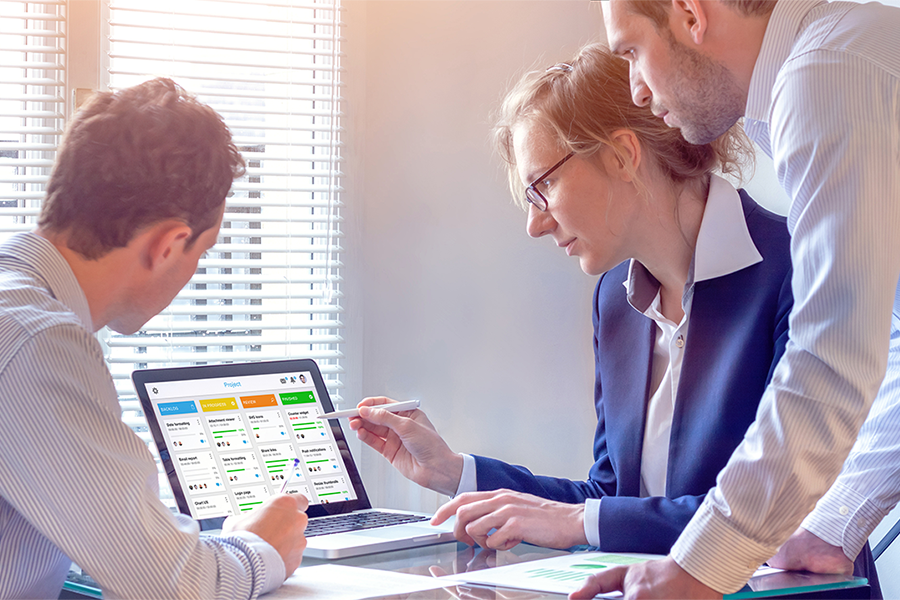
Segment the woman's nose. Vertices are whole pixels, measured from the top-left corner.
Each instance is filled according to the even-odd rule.
[[[552,232],[556,225],[556,223],[549,211],[541,211],[532,204],[529,204],[529,208],[526,228],[528,235],[534,238],[539,238]]]

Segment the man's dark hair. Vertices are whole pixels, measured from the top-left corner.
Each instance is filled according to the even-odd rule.
[[[629,12],[647,17],[652,21],[657,29],[667,28],[671,0],[626,0]],[[769,15],[774,8],[777,0],[718,0],[733,10],[744,16],[751,17],[760,17]]]
[[[217,222],[220,208],[235,178],[244,174],[245,165],[222,118],[210,107],[198,101],[170,79],[159,78],[113,93],[97,93],[78,111],[64,136],[48,186],[38,223],[40,228],[62,235],[68,248],[89,259],[97,259],[116,248],[125,247],[141,229],[167,219],[181,220],[193,230],[188,245]]]

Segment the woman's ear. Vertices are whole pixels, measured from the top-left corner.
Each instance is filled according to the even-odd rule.
[[[640,142],[633,131],[624,129],[613,132],[612,137],[614,147],[607,147],[604,156],[604,166],[609,174],[627,182],[632,182],[641,162],[642,158]]]

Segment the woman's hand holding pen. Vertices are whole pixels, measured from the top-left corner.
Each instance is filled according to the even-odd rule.
[[[452,495],[456,493],[462,472],[463,458],[452,451],[436,430],[422,410],[405,411],[396,414],[377,409],[377,405],[390,404],[396,401],[385,397],[364,398],[359,404],[360,417],[351,418],[349,423],[352,430],[356,431],[359,439],[381,454],[407,478],[418,484],[443,494]]]

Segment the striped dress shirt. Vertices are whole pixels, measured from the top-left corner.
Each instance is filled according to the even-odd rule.
[[[184,515],[174,515],[159,501],[157,468],[144,442],[123,423],[115,389],[93,329],[87,300],[68,264],[53,245],[35,234],[19,234],[0,247],[0,403],[3,413],[0,423],[0,598],[57,598],[73,559],[103,587],[104,598],[252,598],[279,586],[285,578],[284,563],[274,548],[246,531],[222,537],[200,536],[197,523]]]
[[[752,76],[745,115],[745,131],[773,158],[779,181],[792,200],[787,221],[792,234],[793,292],[795,301],[790,322],[791,340],[759,407],[756,420],[709,495],[671,551],[676,561],[692,575],[720,592],[736,592],[761,562],[767,560],[810,512],[837,477],[884,379],[880,401],[863,433],[865,438],[838,484],[810,521],[829,522],[813,532],[828,530],[840,537],[871,529],[885,513],[885,502],[895,502],[898,488],[900,411],[891,409],[897,391],[898,282],[900,270],[900,9],[880,5],[814,0],[780,0],[773,11]],[[851,542],[860,547],[865,535]]]

